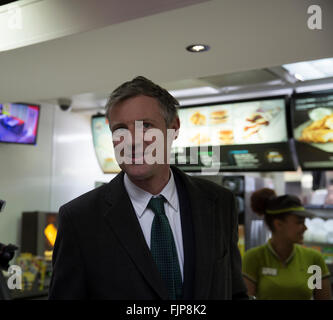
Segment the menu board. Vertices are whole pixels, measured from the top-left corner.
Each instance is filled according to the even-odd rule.
[[[177,166],[186,171],[197,171],[210,166],[219,167],[221,171],[271,171],[294,170],[295,166],[292,158],[288,136],[286,119],[287,113],[285,97],[275,97],[262,99],[189,107],[179,109],[179,115],[181,124],[178,138],[174,142],[172,151]],[[214,158],[214,152],[219,154]]]
[[[96,154],[99,164],[101,168],[104,173],[116,173],[121,171],[121,170],[116,160],[113,144],[112,135],[108,126],[107,121],[104,115],[98,115],[92,117],[92,130],[93,142]]]
[[[296,149],[301,168],[304,170],[332,170],[333,166],[333,92],[327,93],[315,93],[295,95],[293,102],[293,117],[294,121],[293,126],[293,133],[296,145]]]

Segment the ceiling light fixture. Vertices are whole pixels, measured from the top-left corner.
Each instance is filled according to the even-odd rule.
[[[207,51],[211,48],[207,45],[201,44],[192,44],[194,45],[187,46],[186,49],[187,51],[196,53],[201,52]]]
[[[228,102],[229,101],[247,99],[251,99],[261,97],[277,96],[284,95],[291,95],[294,89],[288,88],[281,89],[277,89],[258,91],[239,93],[234,93],[219,95],[208,97],[201,97],[185,99],[179,99],[180,107],[202,104],[216,103],[224,101]]]
[[[300,74],[296,73],[294,75],[295,78],[301,81],[304,81],[304,79]]]
[[[181,98],[197,96],[208,95],[217,94],[221,92],[217,89],[212,87],[207,86],[205,87],[192,88],[177,90],[171,90],[168,92],[176,98]]]
[[[300,62],[289,64],[282,65],[283,67],[298,79],[302,81],[312,80],[333,77],[333,58],[322,59],[309,61]]]

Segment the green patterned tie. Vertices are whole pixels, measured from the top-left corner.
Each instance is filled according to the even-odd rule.
[[[177,252],[172,231],[170,227],[169,222],[164,209],[164,204],[165,198],[162,196],[150,199],[147,207],[151,209],[155,214],[152,225],[151,234],[151,252],[154,260],[167,287],[169,295],[169,299],[176,300],[181,299],[182,295],[182,281],[178,258]]]

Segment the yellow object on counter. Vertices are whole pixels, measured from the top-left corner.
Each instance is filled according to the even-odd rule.
[[[49,242],[52,246],[53,247],[55,243],[57,232],[57,231],[56,227],[52,224],[48,224],[46,228],[44,230],[44,234]]]

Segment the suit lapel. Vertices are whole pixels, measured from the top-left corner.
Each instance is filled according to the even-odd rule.
[[[142,231],[129,197],[123,183],[123,178],[124,174],[120,173],[110,182],[104,197],[110,208],[108,209],[104,216],[108,224],[123,246],[136,266],[150,285],[162,299],[167,299],[168,295],[167,290],[162,281],[157,268],[154,263],[149,249],[144,238]]]
[[[208,194],[199,189],[196,184],[177,168],[173,167],[171,168],[182,178],[185,187],[188,192],[195,242],[195,266],[194,289],[193,299],[208,299],[208,292],[211,285],[214,260],[214,247],[215,229],[214,227],[215,223],[214,219],[215,203],[216,194]]]

